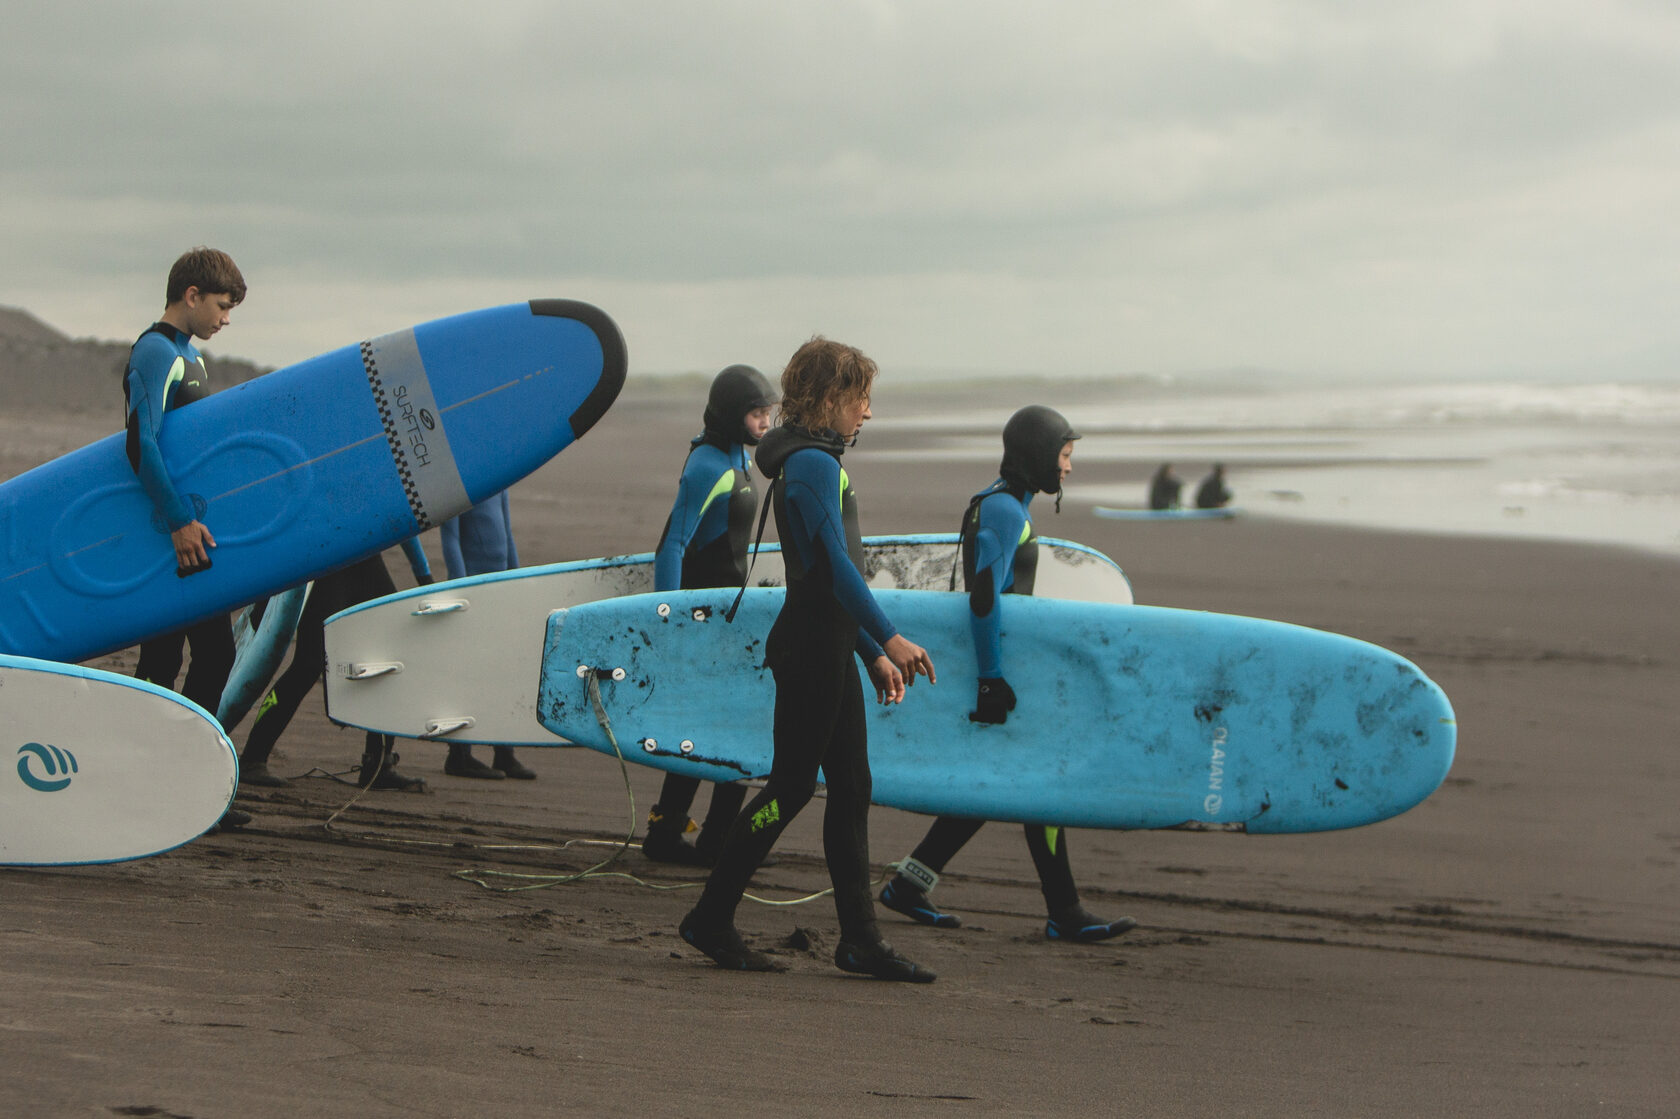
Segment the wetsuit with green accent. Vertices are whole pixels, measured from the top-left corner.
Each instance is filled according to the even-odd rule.
[[[787,597],[766,641],[766,663],[775,677],[774,756],[767,785],[746,805],[729,834],[692,918],[707,927],[732,927],[735,910],[752,875],[790,821],[810,801],[821,770],[827,785],[823,837],[842,940],[867,945],[880,940],[870,893],[867,821],[872,786],[868,760],[864,697],[854,654],[871,663],[897,632],[877,604],[861,572],[862,548],[855,497],[839,460],[845,446],[837,435],[784,427],[768,433],[757,452],[759,470],[774,479],[773,506],[787,574]]]
[[[159,443],[169,413],[208,394],[208,376],[201,356],[189,333],[159,321],[142,334],[131,349],[124,378],[126,445],[127,459],[156,511],[156,528],[165,535],[203,516],[192,497],[181,492],[167,472]],[[181,694],[212,713],[216,711],[235,657],[232,630],[225,615],[216,615],[184,629],[143,641],[135,676],[171,690],[182,666],[184,646],[191,645],[192,659]]]
[[[677,495],[655,553],[655,590],[698,589],[740,585],[747,575],[747,557],[757,503],[750,476],[751,464],[745,445],[731,442],[710,431],[694,439],[679,480]]]
[[[981,678],[1003,678],[1001,635],[1005,595],[1031,595],[1036,572],[1038,545],[1030,517],[1031,494],[1023,485],[1006,483],[1002,478],[972,499],[963,519],[961,539],[965,586],[970,602],[970,622]],[[1059,828],[1024,824],[1026,841],[1039,877],[1048,912],[1055,916],[1075,909],[1080,901],[1071,870],[1065,833]],[[983,826],[985,820],[956,817],[939,817],[911,856],[938,873]]]
[[[709,429],[693,440],[678,483],[678,492],[655,553],[654,574],[656,591],[740,586],[747,577],[747,557],[758,502],[751,481],[751,461],[745,446]],[[717,849],[743,804],[747,787],[736,782],[715,785],[699,842],[705,849]],[[652,807],[653,818],[677,822],[686,829],[689,812],[701,784],[700,779],[670,774],[664,780],[658,802]]]
[[[124,380],[126,451],[131,466],[169,533],[198,518],[191,497],[180,492],[166,471],[159,443],[166,413],[204,396],[208,390],[208,376],[202,359],[189,334],[165,322],[157,322],[138,338],[131,349]]]

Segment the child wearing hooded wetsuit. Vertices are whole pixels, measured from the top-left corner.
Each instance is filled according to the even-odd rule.
[[[976,709],[969,718],[976,723],[1003,724],[1017,700],[1004,675],[1002,641],[1004,595],[1031,595],[1035,579],[1038,547],[1030,516],[1031,497],[1038,492],[1060,495],[1064,476],[1071,471],[1072,442],[1080,437],[1057,411],[1036,404],[1017,411],[1004,427],[1004,455],[998,480],[971,499],[962,522],[961,542],[965,587],[970,599],[970,626],[978,664]],[[1095,941],[1117,936],[1136,926],[1129,916],[1109,923],[1083,909],[1072,874],[1064,829],[1025,824],[1026,843],[1037,871],[1048,912],[1046,934],[1051,940]],[[928,896],[949,860],[980,830],[985,820],[941,816],[881,893],[881,903],[921,923],[940,928],[960,928],[960,917],[934,909]]]
[[[679,481],[677,494],[655,553],[655,591],[740,586],[748,575],[747,557],[757,505],[747,447],[760,444],[778,394],[757,368],[736,364],[719,371],[712,383],[703,417],[704,431],[693,439]],[[731,781],[713,784],[710,807],[696,844],[685,842],[689,811],[701,783],[700,779],[672,774],[665,777],[658,802],[651,809],[642,853],[652,860],[695,866],[712,866],[745,798],[746,786]]]

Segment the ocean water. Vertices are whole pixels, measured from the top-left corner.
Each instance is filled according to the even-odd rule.
[[[1068,498],[1092,504],[1139,507],[1146,499],[1142,484],[1100,485],[1082,482],[1078,465],[1107,460],[1149,467],[1169,461],[1184,482],[1186,503],[1212,462],[1223,462],[1241,514],[1378,528],[1590,541],[1680,555],[1680,383],[1541,383],[1303,384],[1279,380],[1189,379],[1171,383],[1123,381],[1109,389],[1087,382],[1064,386],[1036,385],[1030,399],[1058,406],[1085,436],[1078,445]],[[926,450],[892,452],[910,459],[927,455],[995,462],[998,436],[974,436],[975,427],[997,429],[999,409],[958,403],[905,420],[941,436]],[[952,401],[969,399],[953,387]]]

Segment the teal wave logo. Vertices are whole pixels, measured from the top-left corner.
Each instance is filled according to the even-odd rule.
[[[19,747],[18,774],[25,785],[38,791],[47,792],[61,791],[69,786],[72,776],[79,771],[74,755],[55,746],[31,742]],[[37,774],[36,769],[44,770],[43,774]]]

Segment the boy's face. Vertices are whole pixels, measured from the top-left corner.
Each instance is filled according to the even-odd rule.
[[[1075,443],[1068,441],[1064,445],[1059,454],[1058,464],[1060,480],[1065,480],[1071,473],[1073,468],[1071,462]]]
[[[189,287],[183,298],[188,329],[196,338],[207,340],[229,323],[232,309],[237,305],[229,293],[203,293],[196,287]]]
[[[848,439],[853,438],[860,432],[864,422],[872,417],[870,408],[871,400],[870,395],[866,394],[856,400],[841,404],[838,431],[841,436]]]
[[[743,420],[744,429],[755,440],[762,439],[770,429],[772,407],[766,406],[748,411]]]

